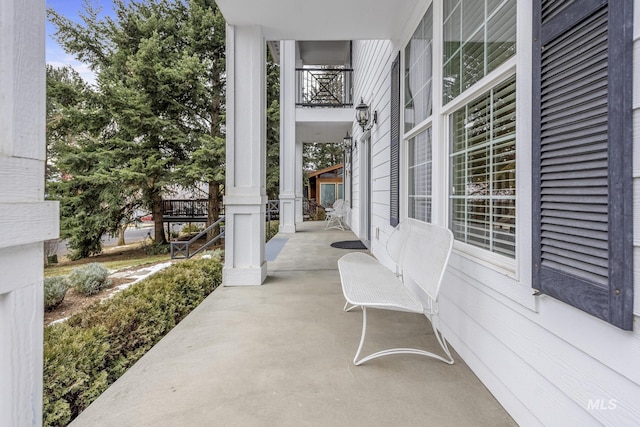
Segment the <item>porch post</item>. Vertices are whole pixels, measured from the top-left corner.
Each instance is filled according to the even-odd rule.
[[[291,40],[280,41],[280,161],[280,218],[279,231],[285,233],[296,233],[296,196],[295,192],[296,182],[296,119],[295,115],[296,91],[297,90],[295,65],[296,53],[295,41]]]
[[[300,141],[295,143],[295,160],[296,164],[295,171],[295,207],[296,223],[303,223],[303,185],[304,187],[303,178],[303,142]]]
[[[225,205],[225,264],[223,270],[223,284],[227,286],[250,285],[261,285],[266,277],[267,269],[265,254],[266,176],[266,46],[260,26],[236,26],[228,25],[226,37],[227,88],[226,97],[227,118],[226,129],[226,184],[224,201]]]
[[[1,0],[0,5],[0,228],[2,235],[0,242],[0,358],[0,426],[42,426],[43,360],[43,264],[44,260],[43,241],[57,238],[59,221],[58,203],[44,201],[45,141],[45,2],[41,0]]]

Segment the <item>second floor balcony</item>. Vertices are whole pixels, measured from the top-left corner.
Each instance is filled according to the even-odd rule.
[[[352,93],[352,88],[353,70],[348,68],[326,67],[308,68],[296,68],[296,79],[298,87],[296,101],[296,106],[305,107],[345,108],[353,106]]]

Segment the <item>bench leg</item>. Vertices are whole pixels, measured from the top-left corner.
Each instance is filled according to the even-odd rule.
[[[366,307],[362,305],[363,321],[363,325],[360,343],[356,354],[353,361],[354,365],[358,366],[370,360],[380,357],[395,354],[414,354],[426,356],[442,361],[448,364],[452,365],[454,361],[451,355],[445,340],[432,322],[432,326],[438,342],[446,354],[447,358],[438,355],[424,350],[408,348],[396,348],[383,350],[362,358],[358,360],[365,341],[366,333],[366,323],[367,319],[366,312],[367,314]]]
[[[349,307],[349,302],[347,301],[343,309],[345,312],[349,312],[355,308],[359,307],[356,305],[351,305],[353,306]]]

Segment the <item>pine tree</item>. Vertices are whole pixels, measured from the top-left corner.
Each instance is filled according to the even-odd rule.
[[[93,153],[100,167],[82,168],[82,164],[70,163],[77,171],[69,171],[74,181],[86,175],[86,182],[108,186],[114,185],[127,190],[120,203],[137,196],[145,206],[152,211],[155,223],[155,241],[163,244],[166,240],[163,229],[162,196],[166,188],[178,182],[186,182],[198,174],[187,169],[198,163],[193,159],[206,157],[210,162],[201,169],[200,177],[214,184],[213,196],[223,180],[223,146],[219,130],[223,115],[224,21],[212,0],[159,0],[143,2],[115,0],[115,18],[99,19],[97,10],[86,2],[81,23],[76,23],[49,9],[49,17],[57,28],[56,38],[66,50],[88,64],[97,75],[97,92],[100,106],[100,114],[86,114],[84,119],[95,127],[103,126],[99,136],[81,146],[88,156]],[[216,209],[219,203],[210,203],[211,209]],[[111,197],[110,202],[117,203],[117,198]]]

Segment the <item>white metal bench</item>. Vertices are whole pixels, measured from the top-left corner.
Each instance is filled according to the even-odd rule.
[[[344,297],[347,301],[343,310],[349,311],[357,307],[362,307],[363,321],[361,340],[353,362],[356,366],[378,357],[394,354],[418,354],[434,358],[449,364],[455,363],[446,342],[437,327],[437,303],[438,295],[453,243],[453,235],[449,229],[411,219],[407,219],[397,226],[387,242],[386,250],[397,266],[397,272],[391,271],[372,256],[359,252],[350,253],[339,259],[338,264]],[[436,338],[446,355],[445,357],[423,350],[410,348],[396,348],[384,350],[359,359],[366,336],[367,308],[374,308],[425,314],[431,322]],[[427,299],[424,304],[409,288],[408,283],[416,284],[426,295]]]

